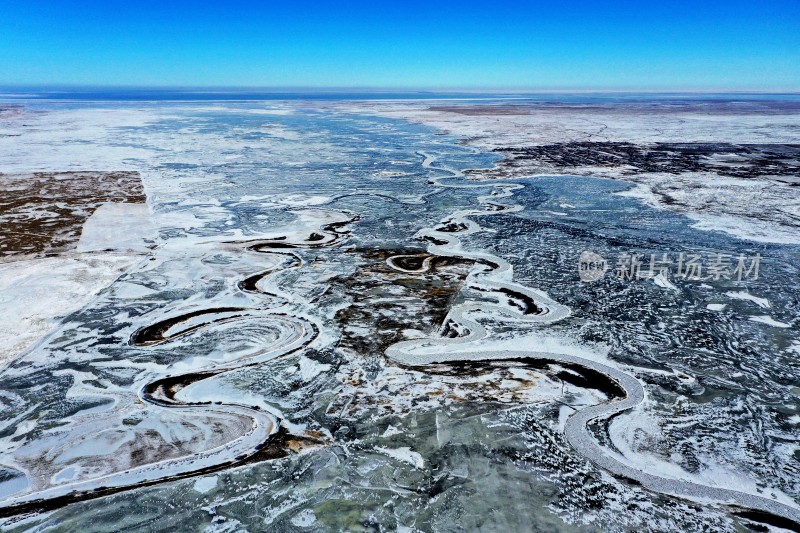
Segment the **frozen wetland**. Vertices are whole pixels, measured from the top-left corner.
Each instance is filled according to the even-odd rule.
[[[706,100],[423,101],[79,102],[28,101],[0,107],[0,183],[5,195],[1,217],[8,231],[0,249],[0,526],[6,530],[379,531],[686,531],[799,530],[800,510],[800,102],[787,96],[744,101]],[[580,269],[584,256],[608,261],[592,280]],[[705,269],[682,276],[690,261]]]

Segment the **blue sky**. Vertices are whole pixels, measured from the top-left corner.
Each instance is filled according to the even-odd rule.
[[[800,0],[661,2],[596,1],[496,2],[409,0],[389,4],[381,1],[291,2],[219,1],[75,1],[0,0],[0,85],[66,84],[162,86],[270,86],[577,90],[800,90]]]

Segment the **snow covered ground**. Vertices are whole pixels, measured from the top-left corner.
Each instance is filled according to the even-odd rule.
[[[589,98],[586,102],[572,105],[543,101],[462,102],[445,105],[435,102],[395,102],[343,104],[338,108],[409,120],[431,126],[458,138],[465,144],[485,150],[491,150],[574,143],[622,142],[643,145],[658,143],[721,143],[766,145],[773,144],[800,144],[800,107],[797,101],[746,100],[734,103],[709,101],[701,104],[691,101],[669,101],[661,103],[650,100],[610,103]],[[800,191],[798,174],[769,176],[758,179],[742,179],[701,171],[675,173],[655,172],[632,172],[630,168],[580,164],[561,166],[542,161],[524,161],[475,175],[502,178],[560,174],[611,178],[633,182],[636,187],[624,193],[656,207],[685,214],[694,220],[697,228],[720,231],[752,241],[800,244]]]

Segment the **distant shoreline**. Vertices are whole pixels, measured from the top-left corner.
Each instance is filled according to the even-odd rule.
[[[0,101],[171,101],[258,101],[303,100],[316,101],[365,100],[369,101],[396,100],[433,101],[452,100],[496,101],[517,100],[534,102],[591,103],[629,102],[639,100],[662,101],[712,100],[717,101],[757,101],[761,100],[800,101],[800,92],[786,91],[589,91],[582,90],[548,91],[519,91],[421,90],[309,88],[264,89],[260,88],[210,88],[82,87],[30,86],[0,86]]]

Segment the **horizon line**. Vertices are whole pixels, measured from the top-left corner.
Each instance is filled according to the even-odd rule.
[[[118,90],[208,92],[230,92],[251,91],[274,92],[306,92],[311,93],[334,92],[401,93],[429,93],[433,94],[450,93],[477,94],[604,94],[800,94],[800,88],[771,88],[759,89],[737,88],[679,88],[675,87],[651,88],[572,88],[568,87],[550,88],[502,87],[418,86],[358,86],[272,85],[149,85],[127,84],[84,84],[50,83],[46,84],[0,83],[0,90],[36,90],[50,92],[94,90]]]

